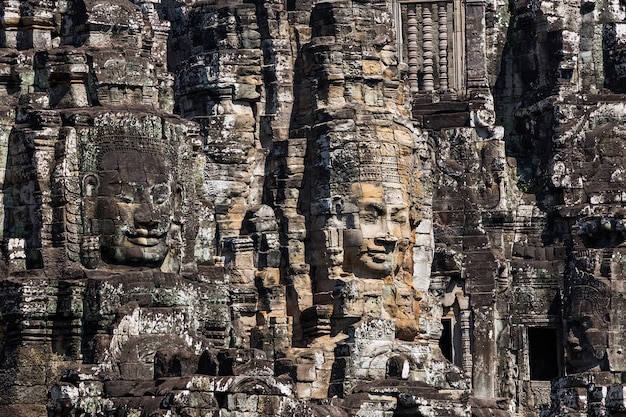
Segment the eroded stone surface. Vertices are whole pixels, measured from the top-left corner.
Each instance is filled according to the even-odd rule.
[[[172,416],[478,416],[619,415],[624,412],[624,210],[624,6],[621,1],[416,2],[374,1],[236,1],[3,1],[0,34],[0,168],[3,246],[0,270],[0,415]]]

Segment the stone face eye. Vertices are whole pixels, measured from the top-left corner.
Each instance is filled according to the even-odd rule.
[[[158,184],[153,186],[150,191],[152,198],[153,203],[158,204],[162,204],[168,201],[170,197],[170,188],[168,184],[164,183]]]
[[[379,206],[375,204],[369,204],[364,207],[360,214],[362,221],[366,223],[375,223],[379,221],[381,217],[385,214],[384,208]]]
[[[116,195],[116,198],[120,201],[124,203],[130,204],[134,202],[134,197],[130,195],[123,193],[121,193]]]
[[[109,184],[110,190],[109,188],[110,193],[107,195],[113,196],[120,202],[126,204],[132,204],[138,202],[137,199],[141,194],[141,190],[136,184],[121,182],[113,182]]]
[[[365,211],[362,215],[362,220],[367,223],[375,223],[378,219],[379,215],[375,212],[374,212],[367,210],[369,211]]]
[[[580,323],[580,327],[584,330],[590,329],[594,327],[593,325],[593,321],[592,317],[588,316],[583,316],[581,319]]]
[[[407,214],[405,209],[395,209],[391,214],[391,220],[396,223],[401,224],[402,224],[406,223],[408,219]]]

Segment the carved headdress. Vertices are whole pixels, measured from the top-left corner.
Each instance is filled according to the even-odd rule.
[[[168,140],[164,138],[160,130],[153,132],[147,132],[134,126],[125,127],[115,126],[102,126],[91,129],[80,143],[81,149],[81,155],[80,164],[81,172],[95,172],[101,169],[102,165],[102,159],[105,154],[112,151],[125,152],[135,152],[146,153],[164,156],[166,161],[174,161],[176,156],[175,150],[172,144]],[[176,169],[176,164],[173,164],[171,168]]]

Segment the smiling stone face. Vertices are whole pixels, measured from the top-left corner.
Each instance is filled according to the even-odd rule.
[[[100,159],[99,182],[95,216],[99,221],[102,258],[108,263],[136,265],[159,266],[163,261],[168,251],[167,237],[170,230],[174,207],[174,195],[175,182],[172,177],[172,168],[164,156],[150,153],[127,151],[109,151]]]
[[[358,228],[347,231],[344,237],[345,248],[347,267],[352,269],[356,277],[365,278],[383,278],[395,273],[401,264],[404,253],[410,245],[411,229],[409,221],[409,204],[408,197],[399,189],[385,189],[379,185],[364,183],[355,183],[352,187],[352,195],[357,197],[358,207]]]
[[[610,296],[592,285],[582,285],[572,288],[566,311],[567,337],[566,343],[568,368],[572,372],[582,372],[598,368],[603,369],[608,346],[609,306]]]
[[[158,135],[151,136],[114,132],[98,132],[94,140],[86,141],[83,149],[84,161],[82,176],[82,206],[84,235],[81,245],[81,258],[83,265],[89,268],[97,268],[102,260],[106,264],[165,268],[164,260],[168,259],[167,268],[172,269],[172,250],[180,240],[180,218],[180,209],[182,202],[182,187],[178,181],[176,161],[170,145]]]

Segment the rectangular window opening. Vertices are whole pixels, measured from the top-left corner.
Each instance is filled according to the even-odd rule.
[[[528,329],[529,354],[530,372],[530,379],[540,381],[549,381],[559,375],[558,362],[558,352],[557,329],[550,327],[535,327]]]
[[[439,341],[439,346],[444,357],[453,363],[452,325],[452,320],[448,318],[442,318],[441,322],[443,326],[442,333],[441,337]]]

